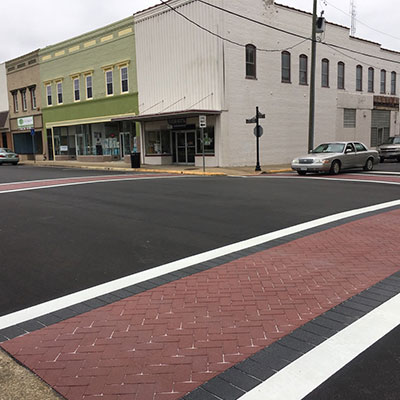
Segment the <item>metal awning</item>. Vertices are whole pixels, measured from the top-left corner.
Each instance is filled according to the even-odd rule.
[[[125,121],[127,120],[139,122],[144,122],[164,120],[173,118],[182,117],[188,118],[193,117],[197,117],[200,115],[220,115],[223,111],[215,110],[182,110],[184,111],[169,112],[150,114],[145,114],[129,117],[114,118],[112,121]]]

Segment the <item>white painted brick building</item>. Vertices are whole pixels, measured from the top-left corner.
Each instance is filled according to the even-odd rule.
[[[170,0],[167,4],[156,6],[135,14],[135,26],[140,116],[136,117],[142,128],[142,161],[147,164],[164,164],[177,163],[201,165],[202,159],[198,115],[207,114],[206,144],[207,166],[238,166],[255,164],[255,146],[254,125],[245,124],[245,120],[254,116],[256,105],[267,118],[261,121],[265,133],[260,140],[260,159],[262,164],[278,164],[287,163],[298,154],[306,152],[308,144],[308,116],[311,61],[311,41],[302,38],[311,38],[311,14],[276,4],[271,0],[208,0],[207,4],[201,1],[185,0]],[[325,32],[317,46],[316,81],[315,144],[325,141],[357,139],[372,148],[385,137],[398,134],[400,53],[382,49],[379,44],[349,36],[349,28],[327,23]],[[246,76],[246,45],[256,46],[255,72],[249,65],[250,76]],[[300,55],[307,64],[300,81]],[[222,9],[259,21],[262,25],[241,18]],[[190,22],[185,17],[215,34],[209,33]],[[322,75],[322,64],[329,70]],[[296,33],[299,37],[287,34],[283,31]]]

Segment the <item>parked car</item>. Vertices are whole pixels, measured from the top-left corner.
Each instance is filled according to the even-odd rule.
[[[19,155],[15,153],[11,150],[7,148],[0,148],[0,165],[4,163],[10,163],[14,165],[17,165],[19,161]]]
[[[379,155],[380,162],[384,162],[385,159],[398,159],[396,160],[400,162],[400,136],[396,136],[392,137],[390,137],[387,141],[377,147],[377,148]]]
[[[313,150],[310,154],[296,158],[292,162],[291,167],[300,175],[304,175],[308,172],[324,172],[334,174],[338,174],[341,170],[355,168],[362,168],[367,171],[373,170],[373,165],[379,162],[378,152],[374,150],[370,150],[363,144],[359,142],[329,142],[321,144]]]

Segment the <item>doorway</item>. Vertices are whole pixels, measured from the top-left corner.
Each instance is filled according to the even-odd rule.
[[[7,138],[7,134],[6,133],[2,133],[2,147],[7,148],[8,148]]]
[[[174,159],[177,164],[195,165],[196,136],[195,131],[174,131],[173,134],[173,143]]]

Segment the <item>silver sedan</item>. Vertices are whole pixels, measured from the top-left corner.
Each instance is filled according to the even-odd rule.
[[[13,165],[17,165],[19,161],[19,156],[11,150],[6,148],[0,148],[0,165],[4,163],[12,163]]]
[[[379,162],[378,152],[374,150],[370,150],[363,144],[359,142],[328,142],[320,145],[313,150],[310,154],[294,159],[291,164],[292,169],[300,175],[304,175],[308,172],[325,172],[333,174],[338,174],[343,169],[362,168],[367,171],[371,171],[374,165]]]

